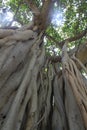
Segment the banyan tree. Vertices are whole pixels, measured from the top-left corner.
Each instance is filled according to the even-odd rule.
[[[25,0],[8,0],[7,2],[3,1],[0,2],[1,9],[0,18],[2,20],[1,14],[4,16],[9,9],[13,15],[13,19],[9,21],[7,25],[2,25],[5,21],[1,22],[0,35],[0,130],[87,130],[87,67],[87,24],[87,0]],[[57,12],[58,9],[63,11],[63,24],[58,26],[54,24],[52,20],[56,19],[56,23],[58,23]],[[16,24],[13,25],[14,20]]]

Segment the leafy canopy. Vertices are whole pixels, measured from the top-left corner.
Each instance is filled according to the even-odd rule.
[[[56,41],[52,40],[51,38],[45,37],[45,45],[48,52],[49,53],[54,54],[55,51],[55,54],[60,54],[60,50],[57,45],[57,42],[55,45],[55,41],[61,42],[59,41],[61,41],[69,37],[72,37],[78,34],[83,30],[85,30],[87,21],[87,1],[85,0],[56,0],[54,6],[54,11],[52,15],[52,20],[51,25],[47,28],[46,32],[48,36],[49,34],[52,38],[56,39],[54,40]],[[32,20],[32,13],[28,5],[25,1],[26,0],[4,0],[0,1],[0,19],[1,27],[10,26],[21,26],[28,23]],[[86,36],[76,41],[74,41],[69,44],[69,48],[72,48],[82,43],[86,40]],[[43,0],[34,0],[34,1],[37,5],[40,8],[43,2]]]

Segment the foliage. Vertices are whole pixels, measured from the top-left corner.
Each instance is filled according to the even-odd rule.
[[[60,41],[64,40],[66,38],[71,37],[76,35],[86,28],[87,18],[87,1],[85,0],[60,0],[55,3],[55,7],[54,9],[58,10],[62,10],[63,15],[64,19],[64,23],[56,26],[57,25],[52,24],[48,27],[46,33],[55,38],[55,40],[59,42]],[[4,1],[0,2],[0,6],[2,10],[3,8],[4,7],[9,8],[10,12],[12,12],[14,16],[13,17],[13,21],[10,21],[10,22],[14,23],[13,25],[15,25],[15,23],[14,21],[16,21],[20,26],[25,24],[32,20],[32,15],[31,10],[30,10],[28,5],[27,4],[24,0],[8,0],[8,1],[3,3],[3,2]],[[53,49],[59,47],[55,45],[54,42],[48,39],[47,41],[46,39],[46,48],[53,48]],[[72,44],[70,42],[69,46],[72,47],[73,44],[79,45],[78,44],[83,42],[84,40],[85,42],[86,37],[84,37],[84,38],[77,41]],[[34,0],[38,7],[41,7],[42,3],[42,1],[40,0]],[[55,17],[57,17],[56,15]],[[50,50],[52,51],[52,49]]]

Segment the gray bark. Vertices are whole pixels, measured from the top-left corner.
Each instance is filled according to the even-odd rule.
[[[83,117],[75,96],[68,81],[64,76],[64,71],[63,74],[62,72],[60,77],[58,77],[58,75],[55,71],[54,67],[54,63],[48,62],[48,60],[45,53],[45,49],[42,40],[42,33],[39,35],[31,30],[27,30],[27,27],[24,28],[16,31],[12,30],[0,30],[0,46],[1,44],[0,53],[0,130],[55,130],[86,130],[84,123]],[[69,69],[68,65],[67,66]],[[71,71],[73,70],[72,68]],[[83,80],[82,78],[81,81]]]

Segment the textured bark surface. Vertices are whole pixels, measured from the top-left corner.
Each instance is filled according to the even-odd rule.
[[[72,60],[68,56],[66,51],[66,55],[63,49],[64,56],[63,54],[62,59],[63,70],[60,76],[56,73],[54,65],[48,60],[45,53],[45,49],[43,44],[43,40],[42,33],[39,35],[35,32],[31,30],[27,30],[27,27],[25,27],[17,31],[11,30],[0,30],[0,47],[1,45],[0,52],[0,130],[86,130],[87,128],[86,121],[87,123],[87,85],[83,79],[73,60]],[[56,67],[58,70],[58,65],[56,62]]]

